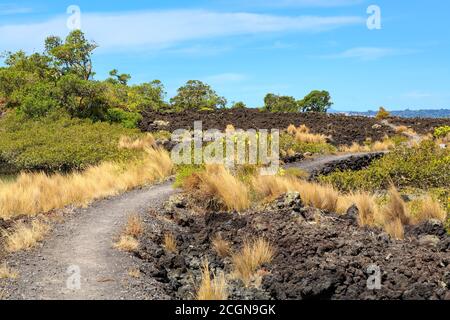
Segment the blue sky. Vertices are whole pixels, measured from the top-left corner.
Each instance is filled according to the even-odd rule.
[[[132,82],[137,83],[160,79],[165,85],[169,97],[176,93],[176,89],[190,79],[204,80],[230,101],[243,101],[250,106],[261,106],[266,92],[288,95],[300,98],[313,89],[329,90],[335,104],[332,108],[340,110],[362,110],[375,109],[382,105],[392,110],[411,108],[450,108],[450,2],[441,0],[416,1],[398,0],[247,0],[212,0],[96,1],[92,0],[54,1],[47,0],[19,1],[0,0],[0,51],[23,49],[29,52],[42,50],[42,43],[46,35],[53,34],[63,36],[70,32],[65,23],[70,16],[66,11],[69,5],[78,5],[81,10],[81,27],[90,40],[95,40],[100,46],[94,57],[96,77],[103,80],[113,67],[132,75]],[[381,8],[382,30],[369,30],[366,25],[368,5],[377,5]]]

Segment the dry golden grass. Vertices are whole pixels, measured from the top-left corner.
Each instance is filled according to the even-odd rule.
[[[208,260],[204,260],[202,267],[202,273],[201,282],[196,295],[197,300],[228,300],[227,286],[225,276],[222,272],[218,275],[213,274],[213,280],[211,277]]]
[[[226,240],[222,239],[222,237],[218,235],[212,240],[212,246],[215,252],[217,253],[219,257],[223,258],[227,257],[231,254],[231,250],[230,245]]]
[[[386,205],[382,208],[381,217],[383,221],[379,221],[384,225],[388,225],[390,222],[398,220],[404,225],[410,224],[410,218],[407,209],[406,205],[399,192],[395,187],[391,186],[389,190],[389,199]]]
[[[353,193],[347,196],[348,200],[357,207],[359,212],[358,219],[359,225],[363,226],[368,225],[374,225],[379,218],[379,208],[376,202],[376,198],[374,195],[364,192],[356,192],[358,193]]]
[[[346,146],[346,145],[338,147],[340,152],[349,153],[368,152],[370,152],[370,147],[366,145],[361,145],[355,142],[350,146]]]
[[[357,143],[354,142],[351,146],[341,146],[339,147],[339,151],[345,153],[353,153],[374,152],[378,152],[392,150],[395,146],[394,142],[392,140],[388,139],[384,139],[383,141],[376,141],[375,143],[368,145],[361,145]]]
[[[39,220],[33,220],[30,227],[24,223],[20,222],[13,227],[11,231],[4,231],[5,241],[5,249],[9,252],[16,252],[22,250],[28,250],[34,247],[38,242],[43,240],[45,236],[48,232],[50,228],[47,224]]]
[[[274,249],[268,241],[262,238],[257,239],[252,241],[246,241],[241,251],[237,253],[232,255],[232,258],[235,276],[243,281],[246,286],[249,285],[255,273],[260,266],[266,263],[270,263],[272,261],[275,251]]]
[[[442,222],[446,222],[447,214],[446,212],[438,201],[434,200],[431,196],[427,195],[422,199],[419,200],[419,206],[417,212],[416,211],[413,219],[415,223],[418,223],[432,219],[436,219]]]
[[[291,135],[295,135],[297,131],[297,128],[292,124],[290,125],[289,125],[287,129],[287,133]]]
[[[145,136],[140,138],[134,139],[127,136],[122,136],[119,141],[119,148],[121,149],[138,150],[143,150],[147,148],[155,147],[156,146],[156,142],[153,136],[149,133],[148,132]]]
[[[124,234],[129,236],[136,237],[137,237],[142,234],[143,230],[143,223],[139,215],[135,214],[133,214],[129,216],[126,227],[125,226]]]
[[[221,201],[228,210],[235,210],[239,211],[247,209],[250,205],[249,193],[246,185],[242,182],[223,166],[215,165],[206,166],[205,170],[194,174],[185,180],[184,189],[189,192],[195,192],[205,199],[216,198],[222,200]]]
[[[327,139],[328,138],[324,135],[320,134],[314,134],[307,132],[303,132],[297,129],[295,136],[296,141],[302,143],[313,143],[317,144],[322,143],[326,143]]]
[[[164,235],[163,246],[167,253],[176,253],[177,251],[177,243],[175,238],[173,234],[171,233],[167,233]]]
[[[291,176],[282,177],[278,176],[257,176],[252,179],[252,186],[257,195],[266,201],[270,201],[287,192],[299,192],[302,200],[305,204],[322,210],[326,210],[331,212],[335,212],[338,206],[339,192],[330,185],[323,185],[309,182],[297,179]]]
[[[72,204],[78,206],[86,206],[94,200],[119,194],[133,188],[160,180],[172,174],[173,168],[169,153],[161,149],[146,149],[144,159],[126,165],[113,163],[105,163],[88,169],[81,173],[77,172],[68,175],[56,174],[50,176],[44,173],[22,173],[15,182],[7,183],[0,183],[0,218],[10,219],[23,214],[32,216],[41,213],[48,212],[55,209],[59,209]]]
[[[399,218],[395,218],[394,220],[389,221],[384,225],[384,229],[391,237],[395,239],[400,240],[404,239],[404,228],[402,223],[400,219]]]
[[[114,245],[115,248],[121,251],[131,252],[135,252],[139,247],[139,241],[135,238],[131,236],[125,235],[121,235],[119,239]]]
[[[4,263],[5,264],[0,265],[0,279],[15,279],[18,277],[18,273],[14,270],[9,267]]]
[[[231,124],[229,124],[226,126],[226,130],[224,131],[229,132],[235,132],[235,127]]]

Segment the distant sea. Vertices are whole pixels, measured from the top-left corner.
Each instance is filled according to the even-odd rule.
[[[391,115],[404,118],[450,118],[450,109],[428,110],[410,110],[406,110],[396,111],[390,111]],[[354,111],[349,111],[343,112],[335,110],[330,110],[329,113],[340,113],[350,115],[363,116],[374,117],[377,113],[377,111],[358,112]]]

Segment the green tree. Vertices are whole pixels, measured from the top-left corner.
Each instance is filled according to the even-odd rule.
[[[106,120],[106,115],[108,107],[107,99],[105,95],[106,89],[104,84],[100,82],[81,79],[77,76],[73,74],[69,74],[60,78],[57,85],[58,99],[61,105],[72,117],[87,118],[98,121],[99,120]]]
[[[189,80],[186,84],[178,89],[177,95],[170,100],[173,109],[178,111],[187,109],[202,110],[211,110],[219,108],[223,108],[227,105],[227,100],[223,97],[219,96],[210,86],[200,81],[196,80]]]
[[[381,120],[383,120],[389,117],[390,117],[390,113],[383,107],[380,107],[378,112],[376,116],[376,119]]]
[[[271,112],[298,112],[298,106],[297,102],[294,97],[288,96],[281,96],[269,93],[265,96],[264,101],[264,110]]]
[[[327,111],[333,104],[331,100],[331,97],[328,91],[322,91],[314,90],[297,103],[302,112],[319,112],[326,113]]]
[[[110,78],[109,78],[106,80],[114,84],[118,84],[127,85],[129,80],[131,79],[131,75],[129,74],[119,74],[117,69],[114,69],[109,72]]]
[[[61,75],[69,74],[75,74],[85,81],[91,79],[94,74],[93,72],[92,59],[92,53],[98,46],[93,42],[88,41],[82,31],[78,30],[75,30],[69,33],[64,42],[61,38],[54,36],[48,37],[45,41],[46,54],[53,59],[54,66],[59,70]]]
[[[233,109],[243,109],[247,108],[246,104],[244,102],[240,101],[238,102],[234,102],[232,106],[230,107]]]

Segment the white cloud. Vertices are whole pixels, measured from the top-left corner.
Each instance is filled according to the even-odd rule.
[[[81,23],[83,31],[100,45],[101,50],[122,49],[158,49],[172,47],[183,42],[205,39],[214,39],[220,37],[246,35],[279,32],[311,32],[324,31],[340,27],[364,23],[364,18],[353,16],[333,16],[329,17],[311,16],[302,16],[296,17],[276,15],[245,13],[228,13],[199,10],[170,10],[166,11],[152,11],[102,14],[96,13],[81,13]],[[66,21],[67,17],[59,17],[40,23],[9,25],[0,26],[0,50],[15,50],[21,48],[28,50],[41,48],[43,39],[50,34],[63,35],[67,34]]]
[[[32,12],[32,9],[28,7],[24,7],[18,6],[14,4],[0,4],[0,16],[8,15],[21,14],[28,13]]]
[[[403,97],[411,99],[423,99],[432,97],[433,95],[429,93],[420,91],[412,91],[404,94]]]
[[[263,0],[240,0],[238,1],[232,1],[240,5],[256,7],[333,7],[348,6],[360,4],[366,0]]]
[[[352,48],[340,53],[323,56],[324,58],[347,59],[356,59],[366,61],[373,60],[377,60],[385,57],[411,54],[417,51],[412,50],[400,49],[389,48],[371,47],[358,47],[356,48]]]
[[[243,74],[239,73],[223,73],[219,74],[206,77],[205,80],[207,82],[218,85],[219,84],[241,82],[247,78],[247,76]]]

